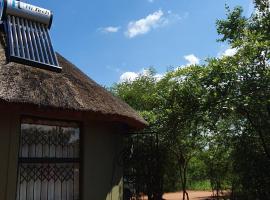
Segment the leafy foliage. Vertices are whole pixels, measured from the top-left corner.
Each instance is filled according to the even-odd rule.
[[[255,10],[249,18],[243,16],[243,8],[237,7],[232,10],[227,6],[227,19],[217,20],[217,31],[221,37],[219,41],[228,43],[230,47],[236,50],[236,55],[208,59],[205,65],[188,66],[169,71],[159,81],[155,77],[155,70],[150,69],[148,74],[143,74],[133,82],[125,82],[114,85],[111,90],[115,95],[120,97],[141,113],[150,124],[146,131],[157,133],[161,151],[152,154],[150,149],[137,150],[131,167],[145,165],[152,166],[148,169],[144,169],[144,178],[140,185],[146,185],[142,192],[146,193],[151,199],[161,199],[161,194],[165,191],[170,191],[175,188],[183,190],[183,199],[188,198],[187,188],[195,183],[210,182],[212,189],[218,197],[225,190],[231,190],[231,199],[270,199],[270,176],[269,172],[270,162],[270,8],[270,2],[266,0],[255,0]],[[146,138],[140,141],[143,146],[148,146],[150,141]],[[150,185],[158,183],[159,187],[154,188]],[[141,160],[136,158],[136,156],[142,156]],[[148,157],[155,158],[149,161]]]

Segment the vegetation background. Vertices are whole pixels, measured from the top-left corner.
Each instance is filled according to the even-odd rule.
[[[204,190],[212,189],[217,197],[222,195],[222,191],[230,191],[230,199],[261,200],[270,199],[270,11],[269,0],[254,0],[255,9],[250,18],[244,17],[242,7],[231,8],[227,7],[227,19],[217,20],[217,31],[220,35],[219,42],[225,42],[236,51],[235,55],[210,58],[202,65],[192,65],[169,70],[161,79],[155,78],[155,68],[150,68],[135,80],[115,84],[110,90],[117,96],[121,98],[142,114],[149,124],[144,132],[127,138],[124,160],[127,186],[129,190],[138,196],[142,193],[147,194],[148,199],[162,199],[163,192],[183,191],[182,199],[189,199],[187,189]]]

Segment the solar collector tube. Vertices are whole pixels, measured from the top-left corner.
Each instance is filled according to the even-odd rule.
[[[46,37],[48,38],[49,42],[50,51],[52,52],[53,56],[53,64],[57,66],[59,66],[56,56],[56,55],[53,50],[53,48],[49,34],[47,29],[45,29]]]
[[[42,25],[34,23],[35,25],[36,30],[38,34],[42,49],[42,51],[41,51],[43,55],[44,59],[44,62],[48,64],[50,63],[48,59],[48,56],[46,47],[44,37],[41,36],[43,36],[41,30],[40,26]]]
[[[8,34],[6,35],[8,35],[8,39],[10,44],[10,46],[9,50],[11,55],[15,55],[14,50],[14,41],[12,31],[12,27],[11,18],[12,17],[8,16],[7,21],[7,30]]]
[[[36,41],[38,49],[37,53],[39,54],[41,63],[45,62],[44,61],[44,58],[43,51],[40,39],[37,28],[36,27],[36,23],[34,22],[30,22],[31,25],[32,23],[33,31],[33,32],[35,36],[37,43]]]
[[[30,31],[32,38],[34,48],[34,52],[36,57],[36,60],[39,62],[41,62],[39,53],[38,52],[38,46],[36,40],[35,34],[35,30],[33,28],[32,23],[31,21],[27,22],[29,21],[26,22],[29,24]]]
[[[41,24],[41,28],[45,41],[46,48],[48,52],[48,56],[50,63],[54,63],[55,64],[54,62],[52,53],[53,53],[50,49],[49,40],[48,40],[46,32],[43,24]]]
[[[31,59],[30,51],[29,48],[30,42],[28,42],[27,33],[27,27],[25,27],[24,20],[23,18],[20,19],[22,27],[22,32],[24,40],[25,47],[26,51],[26,58]]]
[[[25,58],[24,44],[22,34],[22,26],[20,25],[20,21],[18,17],[16,17],[17,33],[18,33],[19,43],[20,44],[19,49],[20,51],[19,52],[21,57]]]
[[[31,34],[31,30],[29,26],[28,21],[27,19],[22,19],[25,21],[25,25],[28,39],[30,48],[29,50],[30,50],[31,59],[33,60],[37,60],[36,56],[35,55],[33,43]]]
[[[14,37],[13,36],[15,43],[15,48],[13,48],[17,51],[14,51],[15,55],[18,56],[20,55],[19,50],[18,37],[17,32],[16,28],[17,30],[16,25],[15,18],[16,17],[12,16],[12,30],[14,30],[10,33],[12,33]]]

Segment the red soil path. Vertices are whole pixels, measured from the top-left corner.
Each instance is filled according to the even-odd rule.
[[[210,191],[188,191],[189,197],[190,200],[214,200],[216,199],[212,197],[212,192]],[[164,200],[182,200],[182,192],[177,192],[173,193],[167,193],[163,195]],[[144,196],[143,198],[142,196],[140,200],[146,200],[148,199],[147,196]],[[131,199],[134,200],[136,199]]]
[[[189,195],[189,199],[192,200],[210,200],[211,198],[212,192],[208,191],[188,191]],[[163,196],[164,199],[169,200],[182,200],[182,193],[178,192],[176,193],[168,193]]]

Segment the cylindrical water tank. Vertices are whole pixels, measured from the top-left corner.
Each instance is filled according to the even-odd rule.
[[[51,11],[43,8],[28,4],[20,1],[12,0],[0,0],[0,16],[2,21],[7,15],[12,15],[28,19],[37,22],[41,23],[45,25],[49,28],[51,27],[53,15]]]

